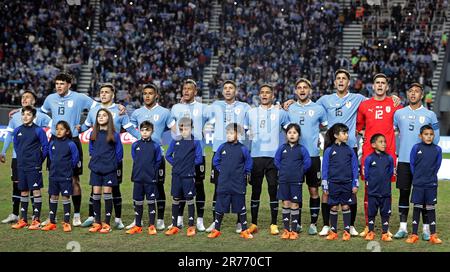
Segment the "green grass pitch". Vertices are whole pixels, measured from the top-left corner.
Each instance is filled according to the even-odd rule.
[[[161,231],[155,236],[150,236],[145,233],[133,235],[127,235],[124,230],[120,231],[116,230],[106,235],[89,233],[85,228],[73,228],[72,233],[63,233],[60,223],[57,230],[51,232],[20,230],[12,230],[8,224],[0,224],[0,251],[16,252],[33,251],[43,252],[52,251],[69,251],[67,247],[69,242],[74,241],[79,243],[81,252],[154,251],[210,252],[221,251],[239,251],[243,252],[264,251],[284,252],[289,251],[335,251],[339,252],[354,251],[370,252],[368,241],[358,237],[352,238],[350,242],[336,241],[326,241],[323,237],[315,236],[310,236],[306,233],[309,223],[309,197],[306,186],[304,186],[303,198],[302,223],[304,231],[296,241],[282,241],[279,236],[271,236],[268,231],[270,219],[267,188],[264,184],[261,202],[259,221],[260,232],[256,234],[254,240],[244,240],[234,233],[236,216],[232,214],[226,214],[223,224],[222,236],[214,240],[208,239],[205,233],[199,233],[194,237],[189,238],[185,234],[185,230],[173,237],[166,237]],[[391,243],[381,242],[380,237],[380,220],[377,216],[376,229],[377,235],[375,241],[380,242],[380,251],[450,251],[450,213],[445,207],[450,207],[450,182],[440,182],[439,187],[437,213],[437,227],[440,237],[443,241],[443,245],[431,245],[427,242],[421,241],[414,245],[405,244],[405,240],[395,240]],[[130,145],[124,145],[125,158],[124,163],[124,180],[122,184],[123,206],[123,220],[126,225],[134,219],[132,203],[132,183],[130,179],[132,164],[130,152]],[[10,153],[6,164],[0,164],[0,218],[5,218],[11,211]],[[90,191],[90,187],[88,183],[89,171],[87,167],[89,159],[87,145],[83,145],[84,151],[84,173],[81,178],[83,191],[82,214],[82,220],[86,219],[88,210],[88,195]],[[211,205],[213,190],[213,186],[209,182],[210,163],[212,154],[211,149],[207,147],[207,170],[205,184],[206,195],[205,224],[206,228],[212,221]],[[398,192],[393,185],[393,202],[391,222],[391,231],[395,232],[398,228]],[[358,214],[356,224],[357,230],[362,231],[364,222],[363,209],[363,190],[359,190],[358,195]],[[43,218],[47,217],[48,211],[47,188],[43,188]],[[168,195],[165,219],[166,226],[170,224],[171,201]],[[166,192],[170,192],[170,167],[167,163]],[[342,215],[339,213],[339,233],[341,238],[342,230]],[[61,203],[58,208],[58,219],[63,218]],[[144,213],[145,225],[148,221],[147,208],[145,205]],[[247,202],[249,205],[251,188],[249,185],[247,196]],[[44,184],[48,185],[47,174],[44,170]],[[281,212],[279,212],[278,222],[281,230]],[[319,231],[322,226],[321,216],[318,222]],[[411,208],[408,223],[409,229],[412,213]],[[247,218],[250,222],[250,211]],[[447,153],[444,157],[450,158]]]

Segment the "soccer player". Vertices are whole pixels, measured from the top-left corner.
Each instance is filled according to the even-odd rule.
[[[356,126],[356,130],[361,136],[362,134],[364,140],[362,148],[361,169],[361,176],[364,181],[364,162],[366,157],[374,151],[370,140],[373,135],[379,133],[385,136],[386,142],[386,153],[392,156],[395,165],[397,157],[396,158],[395,133],[393,127],[394,113],[402,106],[395,106],[392,98],[387,96],[387,93],[389,89],[388,79],[386,75],[380,73],[373,76],[373,82],[374,96],[371,98],[361,103],[358,109]],[[368,232],[368,199],[367,190],[366,188],[364,198],[364,207],[366,228],[360,234],[363,238]]]
[[[274,164],[274,157],[279,145],[279,137],[281,132],[289,123],[289,118],[286,111],[275,107],[273,104],[274,98],[274,91],[272,85],[264,84],[259,87],[259,96],[261,105],[248,111],[245,117],[244,126],[250,136],[251,142],[251,155],[253,159],[253,166],[250,184],[252,185],[251,204],[252,225],[248,228],[250,233],[256,233],[258,230],[257,224],[263,178],[265,176],[268,183],[268,191],[270,199],[271,221],[270,232],[273,236],[279,234],[277,223],[278,207],[277,193],[278,179],[278,175],[277,170]]]
[[[407,229],[407,221],[409,210],[409,200],[411,192],[411,187],[413,178],[410,165],[410,154],[412,149],[415,144],[420,142],[420,129],[423,125],[430,124],[434,130],[435,136],[433,142],[438,145],[440,137],[439,124],[435,113],[423,107],[422,102],[424,93],[422,85],[418,83],[412,83],[407,90],[407,97],[410,105],[397,111],[394,116],[394,127],[399,131],[398,152],[397,181],[396,186],[399,191],[399,203],[400,227],[398,231],[393,237],[399,239],[406,238],[408,234]],[[426,208],[422,209],[423,227],[422,240],[429,240],[430,235],[426,217]]]
[[[370,140],[372,147],[375,151],[370,154],[366,157],[364,168],[364,174],[368,199],[368,211],[367,215],[369,220],[368,223],[369,231],[365,237],[366,240],[372,240],[375,238],[374,225],[376,214],[380,208],[380,212],[382,225],[382,241],[392,241],[392,237],[388,234],[389,222],[391,211],[391,178],[394,172],[394,162],[393,157],[386,153],[387,145],[385,135],[377,133],[371,136]]]
[[[95,124],[96,116],[99,109],[104,108],[109,110],[113,117],[114,121],[113,121],[116,132],[120,132],[122,128],[124,129],[134,137],[138,139],[140,136],[135,126],[131,123],[128,115],[126,114],[120,115],[120,110],[118,105],[114,103],[114,100],[116,93],[114,86],[110,83],[101,84],[99,91],[99,95],[101,103],[96,105],[95,107],[90,110],[84,123],[81,128],[80,132],[83,132],[87,130]],[[120,230],[124,228],[121,218],[122,210],[122,198],[120,188],[122,181],[123,166],[121,161],[118,166],[117,177],[118,181],[118,185],[113,187],[112,193],[113,199],[113,205],[115,213],[115,223],[114,227]],[[85,222],[80,226],[85,227],[89,227],[94,223],[93,202],[92,195],[92,191],[89,202],[89,216]]]
[[[143,86],[142,92],[143,106],[133,112],[130,118],[131,123],[136,127],[139,127],[145,121],[150,121],[154,126],[153,132],[151,135],[152,140],[161,146],[162,144],[163,133],[168,130],[176,131],[175,121],[171,115],[171,111],[158,104],[158,100],[160,96],[159,88],[151,83]],[[157,204],[157,219],[156,230],[165,230],[164,217],[166,202],[166,196],[164,187],[165,177],[165,159],[163,155],[159,168],[157,184],[158,193]],[[136,225],[134,221],[125,228],[130,229]],[[161,154],[163,154],[163,148],[161,147]]]
[[[48,148],[48,141],[45,133],[42,128],[33,123],[36,116],[36,109],[31,106],[26,106],[22,108],[22,125],[16,128],[13,133],[14,144],[14,148],[17,153],[17,160],[18,178],[19,182],[18,187],[21,193],[21,218],[16,224],[12,225],[12,229],[20,229],[28,226],[27,216],[29,191],[31,190],[34,196],[33,219],[32,224],[27,228],[30,230],[38,230],[40,226],[40,217],[42,204],[41,189],[43,187],[42,174],[42,164],[47,156]]]
[[[250,108],[250,107],[247,103],[241,102],[236,100],[237,90],[236,82],[228,80],[223,83],[223,90],[222,92],[224,99],[215,101],[208,107],[208,122],[214,125],[213,152],[213,161],[215,153],[221,144],[226,143],[226,132],[225,128],[232,123],[243,124],[245,115]],[[212,162],[211,167],[211,177],[210,181],[214,184],[214,193],[212,205],[213,220],[215,216],[215,207],[217,194],[216,190],[219,173]],[[236,227],[236,233],[241,233],[242,229],[238,216]],[[214,229],[215,223],[213,222],[206,230],[206,232],[210,232]],[[238,140],[243,140],[241,135],[239,135],[240,139]]]
[[[177,217],[181,215],[179,214],[180,204],[180,200],[183,196],[188,206],[188,212],[189,226],[187,230],[187,236],[191,237],[196,234],[196,230],[194,224],[195,207],[194,206],[194,198],[196,195],[195,178],[196,166],[201,164],[203,160],[201,142],[192,134],[193,122],[189,117],[184,117],[179,120],[179,123],[180,136],[171,141],[166,156],[168,161],[172,166],[172,176],[171,195],[173,196],[172,213],[172,227],[164,233],[169,236],[177,234],[180,229],[178,223]]]
[[[198,102],[194,99],[197,93],[197,85],[195,81],[190,78],[183,83],[182,92],[182,102],[174,105],[171,110],[172,116],[177,123],[177,127],[179,127],[179,121],[184,117],[190,118],[193,122],[193,134],[196,139],[200,140],[202,146],[203,162],[196,166],[195,185],[197,194],[196,199],[196,208],[198,217],[196,222],[197,230],[201,232],[205,230],[203,220],[205,201],[204,178],[205,180],[205,159],[203,135],[203,129],[207,119],[207,105]],[[183,213],[185,205],[185,201],[181,199],[179,212],[180,212],[178,219],[178,226],[182,228],[183,217],[181,216]]]
[[[217,171],[221,173],[217,180],[216,187],[217,198],[215,220],[215,224],[214,228],[208,236],[208,238],[216,238],[220,236],[221,225],[224,213],[229,213],[231,207],[232,212],[237,214],[242,228],[240,236],[245,239],[252,239],[253,235],[248,231],[247,226],[245,196],[247,183],[252,167],[252,159],[249,150],[243,144],[239,142],[239,135],[244,133],[242,127],[236,123],[231,123],[226,126],[226,133],[227,141],[219,146],[213,158],[213,164]]]
[[[419,239],[418,234],[418,225],[419,223],[421,210],[426,206],[427,214],[427,223],[430,227],[430,231],[431,235],[429,240],[431,244],[440,244],[443,242],[438,237],[436,233],[436,217],[435,206],[437,202],[437,193],[438,181],[437,174],[442,161],[442,151],[440,147],[432,142],[435,137],[433,126],[425,125],[420,128],[420,138],[422,142],[414,145],[410,154],[410,167],[413,178],[412,185],[413,185],[411,201],[414,204],[412,228],[412,235],[405,241],[408,243],[416,243]]]
[[[289,106],[288,111],[290,121],[297,124],[301,127],[302,135],[300,142],[307,150],[311,157],[311,167],[305,173],[305,179],[308,186],[310,197],[309,201],[310,207],[310,217],[311,223],[308,232],[311,236],[317,234],[317,221],[320,210],[319,186],[321,185],[321,167],[319,143],[319,138],[320,128],[327,127],[327,118],[325,110],[322,107],[311,101],[310,97],[312,84],[307,78],[300,78],[295,85],[295,92],[298,99],[297,103],[294,103]],[[322,203],[322,210],[324,213],[324,225],[329,227],[329,212],[327,200],[323,198]]]
[[[16,153],[14,149],[13,150],[11,164],[11,178],[13,185],[12,198],[12,202],[13,206],[12,213],[6,218],[1,223],[13,223],[17,222],[19,217],[20,197],[20,192],[18,188],[18,174]],[[6,129],[6,136],[0,156],[0,162],[5,163],[6,161],[6,153],[13,140],[12,134],[14,130],[22,124],[22,115],[21,111],[16,111],[12,116],[10,120]],[[22,95],[21,100],[22,107],[29,106],[34,106],[37,98],[35,93],[30,90],[25,90]],[[47,127],[51,126],[51,118],[47,115],[38,111],[37,110],[36,117],[33,121],[35,124],[41,127]],[[32,194],[30,197],[33,202]]]

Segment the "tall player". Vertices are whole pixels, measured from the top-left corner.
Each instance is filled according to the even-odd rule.
[[[18,188],[18,174],[16,153],[14,149],[13,150],[11,165],[11,177],[13,184],[12,200],[13,206],[13,211],[6,219],[2,220],[2,223],[13,223],[18,221],[20,201],[20,192]],[[0,154],[0,162],[5,163],[6,161],[6,153],[9,147],[13,140],[12,133],[16,128],[22,125],[22,115],[21,110],[13,114],[10,120],[6,129],[6,138],[4,143],[3,148]],[[22,95],[21,99],[21,103],[22,107],[29,106],[34,106],[36,102],[36,95],[33,91],[29,90],[25,90]],[[38,111],[36,115],[36,119],[34,121],[35,124],[41,127],[46,127],[51,126],[51,118],[47,115]]]
[[[362,156],[360,164],[361,164],[361,176],[364,181],[364,162],[366,157],[374,151],[370,142],[371,137],[375,134],[379,133],[385,136],[386,142],[386,153],[392,156],[395,166],[396,160],[395,134],[393,126],[394,113],[402,106],[395,106],[392,98],[386,96],[389,89],[388,79],[386,75],[380,73],[373,76],[373,83],[374,95],[372,98],[362,102],[358,109],[356,128],[357,132],[358,133],[363,136]],[[368,201],[367,186],[365,186],[364,204],[365,220],[366,226],[363,232],[361,232],[360,236],[365,237],[368,232]]]
[[[205,159],[203,135],[203,129],[207,119],[207,105],[200,103],[195,100],[195,96],[197,95],[197,85],[195,81],[191,79],[187,79],[183,84],[182,91],[182,102],[174,105],[171,110],[172,115],[177,123],[177,129],[179,120],[184,117],[187,117],[193,120],[193,134],[195,139],[202,140],[203,161],[201,165],[196,165],[195,185],[196,189],[196,201],[197,221],[196,225],[198,231],[205,231],[203,220],[205,201],[204,178],[205,180]],[[182,227],[183,223],[183,218],[182,216],[185,204],[185,201],[181,201],[180,206],[178,220],[178,227]]]
[[[308,151],[311,157],[311,166],[305,174],[306,183],[307,183],[310,196],[309,202],[310,206],[311,223],[308,232],[311,236],[317,234],[317,221],[320,209],[320,201],[318,188],[321,184],[321,166],[319,140],[320,127],[327,127],[327,117],[325,111],[322,107],[311,101],[310,96],[312,86],[310,80],[301,77],[295,84],[295,92],[298,99],[297,103],[291,104],[288,109],[289,118],[292,123],[296,123],[300,125],[302,133],[302,137],[300,138],[300,142]]]
[[[250,107],[247,103],[241,102],[236,100],[237,89],[236,82],[228,80],[223,83],[223,89],[222,93],[225,100],[218,100],[212,103],[208,108],[208,120],[214,127],[214,132],[213,145],[212,149],[215,154],[220,145],[227,141],[225,128],[232,123],[243,124],[245,115],[250,108]],[[219,174],[211,162],[211,183],[213,183],[215,187],[212,205],[213,221],[215,216],[216,192],[216,186]],[[240,233],[242,229],[239,220],[239,215],[236,227],[236,233]],[[205,231],[210,232],[216,227],[214,221]]]
[[[433,143],[438,144],[440,137],[439,124],[435,113],[423,107],[422,102],[424,95],[423,86],[418,83],[412,83],[407,92],[407,97],[409,101],[409,106],[399,110],[394,115],[394,126],[399,132],[397,178],[396,186],[399,190],[400,195],[399,200],[400,226],[398,231],[393,237],[399,239],[406,238],[408,234],[407,229],[407,221],[409,210],[409,199],[411,191],[412,179],[412,175],[410,167],[410,153],[414,145],[422,141],[419,137],[421,127],[427,124],[431,125],[434,131],[435,135]],[[430,229],[427,223],[426,208],[422,209],[423,225],[423,229],[422,240],[430,240]]]
[[[152,123],[154,127],[153,132],[151,136],[153,141],[162,146],[162,141],[163,133],[168,130],[175,130],[175,120],[172,118],[170,110],[167,109],[158,104],[158,100],[160,96],[159,88],[154,84],[148,84],[143,86],[142,95],[143,103],[144,105],[140,108],[135,110],[132,114],[130,120],[133,125],[140,128],[141,122],[148,121]],[[164,188],[165,176],[165,159],[163,155],[158,173],[158,177],[157,186],[159,194],[157,201],[157,230],[165,230],[164,217],[166,202],[166,196]],[[130,229],[135,226],[135,221],[125,228]]]
[[[253,166],[250,184],[252,185],[251,204],[252,225],[248,228],[250,233],[256,233],[258,230],[257,224],[261,193],[263,180],[265,175],[268,184],[268,190],[270,201],[271,219],[270,232],[273,236],[279,234],[277,223],[278,207],[279,204],[277,198],[278,172],[274,164],[274,160],[275,154],[280,144],[279,140],[281,129],[286,127],[289,123],[289,119],[288,115],[285,111],[274,106],[273,103],[275,97],[273,87],[267,84],[262,84],[259,90],[259,96],[261,103],[259,107],[250,109],[247,113],[245,117],[244,127],[250,135],[251,142],[251,155],[253,159]]]

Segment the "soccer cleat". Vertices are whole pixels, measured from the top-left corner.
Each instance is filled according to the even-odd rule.
[[[177,227],[180,229],[182,229],[184,225],[183,224],[183,216],[178,216],[177,219]],[[173,224],[172,224],[168,226],[168,229],[171,229],[173,226]]]
[[[359,232],[359,236],[365,238],[368,233],[369,233],[369,229],[368,226],[365,226],[364,230],[360,233]]]
[[[90,216],[81,224],[81,227],[85,228],[88,227],[92,226],[92,225],[94,222],[94,217]]]
[[[422,235],[422,240],[425,241],[429,241],[430,239],[430,233],[426,232],[423,232]]]
[[[52,223],[50,223],[41,228],[42,231],[48,231],[55,230],[57,229],[57,225]]]
[[[302,225],[298,224],[297,226],[297,230],[295,230],[299,233],[300,233],[304,230],[303,229]]]
[[[215,229],[214,229],[206,236],[209,238],[216,238],[220,236],[221,234],[221,232]]]
[[[76,227],[79,226],[83,225],[82,224],[81,219],[79,214],[74,214],[73,219],[72,225]]]
[[[164,220],[162,219],[157,219],[156,229],[160,231],[165,229],[165,227]]]
[[[270,227],[270,234],[273,235],[278,235],[279,233],[278,226],[274,224],[271,224]]]
[[[235,232],[238,234],[242,232],[242,227],[241,223],[237,223],[236,226]]]
[[[375,236],[375,232],[371,231],[370,231],[366,234],[365,239],[365,240],[370,241],[374,240]]]
[[[308,234],[311,235],[316,235],[318,233],[317,230],[317,226],[315,224],[311,224],[308,230]]]
[[[246,239],[252,239],[254,238],[252,234],[250,232],[248,228],[247,230],[245,230],[240,233],[240,237]]]
[[[142,231],[142,227],[136,226],[133,227],[125,232],[128,234],[132,234],[141,233]]]
[[[248,227],[248,232],[251,234],[256,233],[258,232],[258,228],[256,224],[251,224],[249,228]],[[241,233],[242,235],[242,232]]]
[[[406,243],[412,244],[418,242],[419,240],[419,239],[418,235],[414,234],[410,235],[406,241]]]
[[[281,239],[289,239],[290,237],[290,233],[287,229],[283,229],[282,236],[281,234]]]
[[[325,227],[324,225],[322,229],[319,233],[319,236],[326,236],[328,235],[330,231],[330,227],[325,225]]]
[[[199,217],[197,218],[196,227],[199,232],[204,232],[206,230],[204,226],[203,220],[204,219]]]
[[[349,241],[351,237],[351,234],[349,232],[345,231],[344,231],[342,240],[345,241]]]
[[[22,219],[19,220],[19,221],[11,226],[12,229],[20,229],[25,227],[28,226],[28,223],[26,222]]]
[[[154,225],[150,225],[148,228],[148,234],[151,235],[156,235],[157,233],[157,231]]]
[[[171,227],[170,229],[165,232],[165,235],[169,236],[177,234],[180,230],[178,227]]]
[[[442,240],[439,238],[438,237],[436,233],[434,235],[433,233],[430,237],[429,243],[430,242],[432,244],[442,244]]]
[[[97,223],[93,223],[92,227],[89,230],[89,232],[93,233],[98,232],[102,229],[102,225]]]
[[[126,226],[127,231],[128,230],[131,229],[136,226],[135,221],[134,219],[133,222]]]
[[[40,223],[40,226],[43,227],[50,223],[50,218],[47,218],[46,220]],[[55,217],[55,224],[57,222]],[[34,221],[34,217],[33,215],[33,219]]]
[[[115,218],[114,227],[115,228],[119,230],[121,230],[125,228],[125,227],[121,219],[119,218]]]
[[[66,232],[71,232],[72,230],[70,223],[68,223],[64,222],[63,225],[63,231]]]
[[[188,226],[187,232],[187,236],[190,237],[195,236],[196,232],[196,228],[193,226],[189,227]]]
[[[39,230],[40,228],[40,222],[37,220],[33,220],[31,225],[28,228],[28,230]]]
[[[109,233],[113,230],[112,229],[111,226],[105,223],[103,223],[102,226],[101,230],[99,232],[104,234]]]
[[[211,224],[205,231],[208,233],[212,232],[215,228],[215,222],[211,223]]]
[[[384,241],[388,242],[392,241],[392,237],[388,235],[390,234],[388,233],[384,233],[383,235],[382,233],[382,237],[381,240]]]
[[[408,236],[408,232],[403,230],[399,230],[393,237],[393,238],[398,239],[407,238]]]
[[[1,221],[3,224],[14,223],[18,222],[19,217],[17,215],[13,214],[9,214],[8,217]]]
[[[292,240],[297,240],[299,238],[299,234],[297,232],[294,231],[290,232],[290,234],[289,239]]]
[[[327,234],[326,240],[337,240],[339,238],[337,233],[332,231],[329,231],[328,236]]]
[[[350,226],[350,231],[349,232],[351,236],[358,236],[359,234],[356,230],[354,226]]]

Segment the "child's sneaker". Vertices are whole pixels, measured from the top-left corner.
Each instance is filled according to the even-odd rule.
[[[337,240],[339,238],[337,233],[333,231],[329,231],[328,236],[327,234],[326,240]]]
[[[270,234],[273,235],[278,235],[279,233],[278,226],[274,224],[271,224],[270,227]]]
[[[410,235],[406,241],[406,243],[412,244],[418,242],[419,238],[418,235],[414,234],[413,234],[411,235]]]
[[[254,238],[252,234],[250,232],[248,228],[247,230],[243,231],[240,233],[240,237],[244,238],[245,239],[252,239]]]
[[[308,230],[308,234],[311,235],[316,235],[318,233],[317,230],[317,226],[314,224],[310,224],[310,226]]]
[[[196,232],[196,228],[193,226],[189,227],[188,226],[187,232],[187,236],[190,237],[195,236]]]
[[[436,233],[434,235],[433,233],[430,237],[429,243],[430,242],[432,244],[442,244],[442,240],[439,238],[438,237]]]
[[[164,220],[162,219],[158,219],[157,222],[156,229],[161,231],[162,230],[166,229],[165,228]]]
[[[393,238],[398,239],[407,238],[408,236],[408,232],[404,230],[402,230],[400,229],[393,237]]]
[[[292,240],[297,240],[299,238],[299,234],[297,232],[293,231],[291,233],[290,231],[289,239]]]
[[[206,236],[209,238],[216,238],[220,236],[221,234],[221,232],[215,229],[214,229]]]
[[[133,227],[125,232],[128,234],[132,234],[141,233],[142,231],[142,227],[136,226]]]
[[[95,220],[93,216],[89,216],[81,225],[81,227],[85,228],[88,227],[92,226],[94,224]]]
[[[248,232],[251,234],[256,233],[258,232],[258,228],[256,224],[251,224],[249,228],[248,227]]]
[[[211,223],[211,224],[205,231],[208,233],[212,232],[215,228],[215,222]]]
[[[57,225],[52,223],[49,223],[40,229],[43,231],[48,231],[55,230],[57,229]]]
[[[368,233],[369,233],[369,229],[367,225],[361,233],[359,233],[359,236],[365,238]]]
[[[283,229],[282,236],[281,234],[281,239],[289,239],[290,235],[290,233],[287,229]]]
[[[345,241],[349,241],[351,237],[350,233],[346,231],[344,231],[342,240]]]
[[[125,227],[121,219],[122,218],[115,218],[114,226],[117,230],[121,230],[125,228]]]
[[[422,235],[422,240],[425,241],[429,241],[430,239],[430,233],[426,232],[423,232]]]
[[[89,227],[89,232],[93,233],[98,232],[102,229],[102,225],[97,223],[93,223],[92,227],[90,229]]]
[[[157,233],[157,231],[154,225],[150,225],[148,228],[148,234],[151,235],[156,235]]]
[[[28,228],[28,230],[39,230],[40,228],[40,224],[39,220],[33,220],[31,225]]]
[[[358,236],[359,234],[356,230],[354,226],[350,226],[350,231],[349,232],[351,236]]]
[[[319,236],[326,236],[328,235],[330,231],[330,227],[325,225],[325,227],[324,225],[322,229],[319,233]]]
[[[375,232],[371,231],[367,233],[365,237],[365,240],[370,241],[374,240],[375,236]]]
[[[99,232],[104,234],[109,233],[112,231],[111,226],[105,223],[102,226],[101,230]]]
[[[174,235],[178,233],[180,229],[177,227],[172,226],[170,229],[165,232],[165,235],[169,236]]]
[[[71,232],[72,230],[70,223],[68,223],[64,222],[63,225],[63,231],[66,232]]]
[[[241,234],[240,233],[242,230],[242,224],[240,223],[236,223],[236,227],[235,231],[237,234]]]
[[[382,237],[381,240],[384,241],[388,242],[392,241],[392,237],[388,235],[390,234],[388,233],[384,233],[383,235],[382,233]]]
[[[11,226],[12,229],[20,229],[25,227],[28,226],[28,223],[26,222],[22,219],[19,220],[19,221]]]

